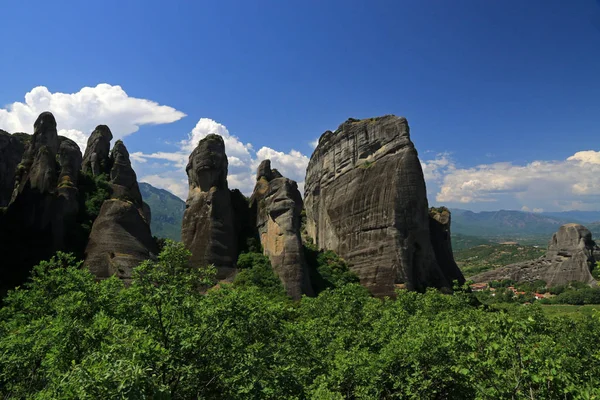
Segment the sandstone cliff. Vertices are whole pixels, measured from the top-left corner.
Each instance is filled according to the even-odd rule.
[[[213,264],[217,267],[219,280],[233,275],[237,252],[237,240],[234,222],[234,212],[227,183],[228,164],[224,142],[221,136],[212,134],[201,140],[190,156],[186,169],[189,183],[189,191],[182,223],[182,240],[186,247],[191,251],[192,255],[190,262],[192,266],[201,266]]]
[[[439,208],[431,208],[429,211],[429,220],[430,240],[432,244],[436,259],[442,271],[448,282],[452,282],[456,281],[461,285],[466,281],[460,269],[454,260],[451,241],[451,212],[445,207]]]
[[[584,226],[577,224],[567,224],[560,227],[550,240],[546,254],[538,259],[514,264],[476,275],[469,279],[478,282],[488,282],[496,280],[510,279],[519,282],[542,280],[546,282],[548,287],[565,284],[571,281],[577,281],[593,285],[597,284],[591,274],[591,270],[597,260],[598,247],[592,238],[591,232]]]
[[[256,225],[264,253],[268,256],[274,271],[281,281],[288,295],[294,299],[299,299],[303,294],[312,295],[312,290],[309,279],[309,274],[303,251],[300,229],[301,222],[300,217],[303,206],[303,202],[295,181],[282,177],[277,171],[273,171],[270,166],[270,160],[265,160],[260,164],[257,174],[257,182],[250,202],[256,218]]]
[[[12,194],[15,182],[15,176],[17,168],[22,159],[25,149],[24,143],[16,137],[4,131],[0,130],[0,207],[5,207],[9,204]]]
[[[111,167],[109,155],[110,145],[113,136],[107,125],[98,125],[88,139],[86,150],[83,157],[82,170],[85,174],[89,172],[94,176],[109,172]]]
[[[111,199],[105,200],[93,225],[85,252],[86,257],[84,264],[97,278],[102,279],[115,275],[128,282],[132,275],[132,270],[143,261],[157,256],[158,249],[150,231],[150,212],[142,201],[136,175],[131,165],[128,151],[122,141],[118,140],[110,153],[110,157],[106,153],[106,159],[95,158],[96,167],[102,171],[103,166],[111,166],[110,175]],[[105,132],[110,132],[106,126]]]
[[[448,289],[453,286],[448,277],[456,274],[445,274],[437,260],[430,239],[429,217],[424,178],[416,150],[410,139],[408,123],[405,118],[390,115],[381,117],[362,120],[348,119],[335,132],[327,131],[321,136],[307,168],[305,195],[305,205],[307,217],[307,231],[319,248],[334,250],[348,262],[363,284],[374,294],[379,296],[394,295],[395,285],[402,285],[411,290],[423,290],[429,286]]]
[[[57,250],[64,250],[66,246],[66,237],[78,211],[78,201],[76,184],[81,161],[81,154],[77,145],[69,139],[58,137],[55,117],[50,112],[43,112],[35,121],[33,134],[14,173],[14,186],[9,204],[0,221],[0,251],[5,258],[0,269],[0,290],[13,287],[24,282],[31,268],[41,260],[50,258]]]

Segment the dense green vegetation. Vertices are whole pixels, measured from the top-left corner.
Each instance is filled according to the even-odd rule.
[[[185,202],[178,197],[165,190],[156,188],[147,183],[140,182],[139,186],[143,201],[150,206],[152,215],[151,222],[151,228],[153,235],[158,237],[177,241],[181,240],[181,227],[183,216],[185,209]]]
[[[272,292],[277,281],[268,277],[265,259],[251,254],[242,257],[242,264],[260,278],[239,279],[233,284],[209,289],[214,283],[214,268],[187,269],[188,252],[180,245],[168,241],[158,261],[147,261],[136,269],[131,285],[127,287],[115,277],[97,283],[74,257],[61,253],[36,267],[28,285],[9,293],[0,312],[0,398],[77,399],[121,398],[184,399],[197,398],[260,399],[341,399],[345,398],[472,399],[589,398],[600,397],[600,317],[595,313],[584,319],[548,318],[539,306],[518,306],[503,310],[473,305],[472,295],[462,290],[447,296],[431,290],[423,294],[399,291],[396,300],[373,299],[362,286],[336,278],[316,297],[294,302]],[[322,253],[321,260],[343,276],[342,262]]]
[[[545,254],[545,248],[521,245],[507,244],[486,244],[454,252],[455,259],[465,277],[473,276],[479,273],[494,269],[514,263],[524,261],[536,259]]]

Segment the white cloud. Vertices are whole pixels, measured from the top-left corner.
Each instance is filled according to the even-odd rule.
[[[314,140],[309,142],[310,147],[314,150],[317,146],[318,144],[318,140],[319,140],[318,138]]]
[[[243,142],[239,137],[232,135],[224,125],[208,118],[201,118],[186,139],[179,141],[179,149],[175,152],[159,152],[148,154],[137,152],[132,154],[132,159],[142,163],[150,159],[160,159],[169,161],[176,171],[164,171],[144,176],[140,179],[154,185],[171,191],[180,197],[186,199],[188,186],[185,170],[189,156],[198,144],[200,140],[210,134],[217,134],[223,137],[229,165],[228,172],[228,186],[232,189],[238,189],[248,196],[254,190],[256,170],[261,161],[270,158],[272,167],[277,169],[286,177],[297,181],[301,193],[303,194],[305,173],[309,158],[295,149],[287,153],[267,147],[262,147],[256,152],[252,144]]]
[[[35,120],[42,111],[49,111],[53,113],[57,121],[58,133],[75,141],[80,147],[83,152],[89,135],[97,125],[104,124],[109,126],[115,139],[120,139],[139,130],[139,126],[171,123],[183,118],[185,114],[171,107],[162,105],[150,100],[131,97],[119,86],[115,86],[108,84],[100,84],[95,87],[84,87],[79,92],[71,93],[50,92],[47,87],[41,86],[35,87],[25,95],[25,102],[16,102],[0,110],[0,128],[10,132],[32,132]]]
[[[535,204],[534,212],[540,212],[544,209],[552,209],[567,210],[571,209],[590,210],[598,209],[600,199],[600,152],[591,150],[578,152],[565,160],[549,161],[535,161],[525,165],[517,165],[507,162],[480,165],[469,168],[457,168],[453,161],[442,155],[433,160],[422,162],[426,178],[439,182],[439,190],[436,196],[436,201],[442,203],[462,203],[497,202],[509,199],[522,204]],[[531,209],[524,205],[524,209]]]

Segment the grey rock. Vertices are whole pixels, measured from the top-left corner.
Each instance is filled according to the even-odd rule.
[[[17,169],[21,161],[25,151],[25,146],[23,142],[16,137],[4,131],[0,130],[0,207],[5,207],[9,204],[15,184],[15,177]]]
[[[112,191],[112,197],[131,201],[139,207],[142,207],[142,199],[136,175],[131,165],[128,151],[122,141],[118,140],[115,144],[111,152],[110,157],[112,167],[110,171],[110,179]]]
[[[592,238],[591,232],[584,226],[577,224],[564,224],[552,237],[545,255],[535,260],[517,263],[473,276],[470,279],[476,282],[486,282],[497,280],[509,279],[519,282],[542,280],[546,282],[549,287],[565,284],[572,281],[578,281],[594,287],[597,283],[590,273],[597,260],[596,256],[599,250]]]
[[[217,278],[222,279],[230,277],[236,272],[234,268],[237,255],[237,241],[234,222],[234,211],[232,205],[230,192],[227,185],[227,177],[228,163],[223,139],[220,135],[211,134],[201,140],[190,156],[186,169],[189,185],[189,191],[182,223],[182,241],[191,252],[192,256],[189,263],[193,266],[205,266],[213,263],[217,268]]]
[[[143,201],[142,210],[144,218],[149,226],[151,225],[151,220],[152,222],[151,216],[152,216],[151,212],[151,208],[148,203],[144,202]]]
[[[312,295],[308,269],[304,256],[300,232],[301,226],[301,212],[304,204],[295,181],[280,176],[278,172],[273,173],[270,167],[270,160],[264,160],[259,166],[257,174],[257,181],[250,202],[252,208],[256,214],[256,225],[264,253],[269,258],[272,268],[281,281],[288,295],[294,299],[299,299],[303,294]]]
[[[98,125],[88,139],[86,150],[83,157],[82,170],[85,174],[89,172],[93,175],[96,176],[110,171],[109,155],[110,145],[113,136],[107,125]]]
[[[348,262],[352,271],[358,275],[362,284],[376,296],[393,296],[395,288],[399,286],[412,290],[423,290],[427,287],[450,289],[452,284],[441,269],[430,241],[428,205],[423,174],[416,150],[410,138],[408,124],[405,118],[388,115],[364,120],[348,119],[335,132],[327,131],[322,135],[308,165],[305,188],[305,205],[307,217],[307,232],[319,248],[333,250]]]
[[[445,207],[431,208],[429,211],[429,221],[430,239],[435,255],[437,261],[447,281],[452,282],[456,281],[460,285],[465,284],[465,279],[460,269],[454,260],[451,241],[451,213],[449,209]]]
[[[131,202],[117,199],[109,199],[103,203],[98,216],[94,222],[85,253],[86,258],[84,264],[98,279],[104,279],[116,275],[127,282],[131,279],[133,269],[143,261],[154,258],[157,254],[158,250],[150,232],[150,228],[139,208]]]

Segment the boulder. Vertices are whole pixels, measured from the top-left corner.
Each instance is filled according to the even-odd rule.
[[[82,170],[85,173],[90,173],[95,176],[109,172],[111,167],[109,161],[109,157],[110,143],[113,137],[113,136],[107,125],[98,125],[88,139],[86,150],[83,157]]]
[[[189,185],[189,191],[182,223],[182,241],[192,254],[190,264],[194,266],[202,266],[213,264],[217,267],[217,278],[222,279],[230,277],[235,273],[234,268],[237,256],[237,241],[234,223],[234,212],[227,183],[227,177],[228,163],[223,138],[215,134],[210,134],[201,140],[190,156],[186,169]]]
[[[322,135],[308,165],[305,186],[305,204],[307,219],[307,233],[319,248],[333,250],[350,264],[350,268],[359,276],[361,283],[377,296],[393,296],[398,286],[420,291],[428,287],[450,289],[452,284],[438,263],[430,238],[429,216],[424,177],[417,152],[410,138],[407,119],[391,115],[361,120],[350,119],[340,125],[335,132],[327,131]]]
[[[15,174],[25,152],[25,146],[23,142],[16,137],[4,131],[0,130],[0,207],[6,207],[10,202],[15,183]]]
[[[295,181],[280,176],[279,172],[273,173],[270,166],[270,160],[264,160],[258,168],[256,185],[250,201],[251,207],[255,214],[256,225],[264,253],[269,258],[272,268],[281,281],[288,295],[294,299],[299,299],[303,294],[312,295],[312,289],[310,284],[308,268],[305,260],[300,232],[301,228],[301,212],[304,204]]]
[[[117,199],[109,199],[103,203],[98,216],[94,222],[86,250],[85,266],[100,280],[115,275],[127,282],[132,278],[132,270],[144,261],[156,257],[158,250],[156,244],[151,235],[150,228],[139,207],[129,201]]]
[[[535,260],[517,263],[473,276],[470,279],[476,282],[487,282],[498,280],[510,279],[519,282],[531,282],[537,280],[544,280],[549,287],[566,284],[572,281],[578,281],[594,287],[597,283],[590,273],[597,261],[598,247],[592,238],[591,232],[584,226],[577,224],[565,224],[552,236],[545,255]]]

